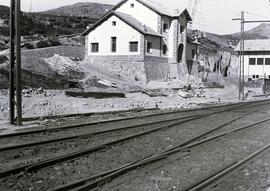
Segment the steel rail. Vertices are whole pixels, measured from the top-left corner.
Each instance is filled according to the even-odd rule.
[[[191,186],[187,189],[184,190],[186,191],[196,191],[201,190],[207,187],[215,182],[219,181],[227,175],[228,175],[235,171],[244,165],[250,162],[255,158],[259,157],[261,155],[265,152],[270,149],[270,144],[267,145],[260,149],[243,159],[236,162],[232,164],[226,168],[221,170],[215,174],[213,175],[212,175],[204,180]]]
[[[50,139],[42,141],[31,142],[29,143],[12,145],[4,147],[0,147],[0,152],[6,151],[23,148],[28,147],[37,146],[52,143],[58,142],[71,140],[74,139],[89,137],[93,136],[107,133],[112,132],[114,132],[126,130],[137,128],[149,125],[153,125],[165,122],[171,122],[183,119],[188,119],[190,118],[202,116],[203,115],[195,115],[191,116],[180,117],[164,120],[160,120],[152,122],[147,122],[142,124],[125,126],[123,127],[110,129],[88,133],[79,134],[70,136],[67,136],[55,139]]]
[[[166,125],[156,128],[139,133],[138,133],[124,137],[120,139],[118,139],[104,143],[103,144],[87,148],[60,156],[30,164],[19,167],[5,171],[0,173],[0,178],[1,178],[24,171],[28,172],[33,171],[46,167],[66,161],[84,156],[101,150],[113,145],[125,142],[141,136],[145,135],[165,129],[174,127],[174,126],[186,123],[187,122],[191,121],[205,117],[216,114],[229,111],[231,110],[240,109],[241,107],[245,107],[247,105],[238,105],[232,108],[228,108],[210,113],[195,117],[176,123],[170,125]]]
[[[123,118],[104,120],[91,122],[82,124],[78,124],[60,127],[50,128],[44,128],[36,130],[26,131],[24,131],[13,133],[8,134],[0,135],[0,138],[6,138],[19,136],[36,134],[40,133],[49,132],[59,131],[61,130],[77,128],[94,125],[110,123],[128,120],[139,119],[143,119],[143,118],[159,116],[170,114],[179,113],[184,113],[194,111],[206,110],[211,109],[218,109],[223,107],[240,106],[248,106],[251,104],[263,105],[265,103],[270,103],[270,98],[266,100],[259,101],[245,102],[235,103],[231,104],[215,106],[198,108],[184,110],[168,111],[154,114],[150,114],[146,115],[129,117]]]
[[[112,179],[120,176],[126,173],[127,172],[154,162],[159,161],[166,158],[171,155],[179,152],[188,149],[201,145],[206,143],[226,136],[231,133],[241,131],[246,129],[250,127],[254,127],[256,125],[263,123],[267,121],[270,121],[270,118],[263,120],[238,128],[210,137],[204,140],[181,147],[180,145],[175,147],[177,148],[175,149],[170,149],[152,157],[146,158],[148,159],[141,160],[134,164],[127,165],[126,167],[118,168],[120,169],[115,169],[110,173],[98,179],[84,185],[76,188],[75,191],[88,191],[102,185]],[[55,189],[52,191],[59,191],[63,188],[59,189]],[[90,181],[92,180],[87,180]],[[78,186],[78,181],[77,184]]]
[[[34,121],[42,119],[55,119],[64,118],[81,117],[88,117],[98,115],[109,115],[121,113],[128,113],[137,112],[154,111],[158,111],[161,109],[155,108],[147,108],[143,109],[135,108],[136,109],[122,110],[116,111],[98,112],[81,113],[69,114],[58,115],[48,116],[31,117],[23,118],[24,123],[25,122]]]
[[[176,125],[175,123],[174,125],[170,125],[170,126],[166,125],[139,133],[138,133],[131,135],[118,139],[111,141],[95,146],[90,147],[88,148],[82,149],[78,151],[70,153],[57,157],[45,160],[35,163],[23,166],[16,168],[3,172],[0,173],[0,178],[2,178],[12,174],[18,173],[21,171],[26,171],[28,172],[37,170],[46,167],[66,161],[77,158],[87,155],[91,154],[91,153],[99,151],[113,145],[125,142],[136,138],[145,135],[164,129],[171,127]],[[199,117],[188,119],[178,123],[177,124],[181,124],[196,119],[202,118],[204,116],[199,116]]]
[[[194,142],[199,140],[207,135],[224,127],[242,118],[251,114],[252,113],[256,112],[257,111],[253,111],[248,113],[234,119],[230,121],[216,127],[208,131],[197,136],[174,147],[174,148],[163,151],[165,153],[180,147],[183,147]],[[114,172],[118,170],[110,170],[111,171],[104,172],[97,175],[92,176],[85,179],[80,180],[66,185],[64,185],[53,190],[54,191],[64,191],[72,189],[83,185],[87,182],[94,179],[104,176],[105,176]],[[135,161],[135,162],[128,164],[125,165],[119,168],[116,168],[119,170],[129,166],[134,165],[139,162],[139,161]],[[152,157],[152,155],[149,156],[144,158],[140,160],[141,161]],[[162,156],[161,158],[163,158]]]

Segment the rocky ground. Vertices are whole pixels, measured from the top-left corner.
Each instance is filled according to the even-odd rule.
[[[24,89],[23,92],[23,117],[46,116],[81,113],[125,110],[137,108],[152,108],[169,109],[190,108],[212,103],[221,103],[238,102],[238,91],[236,86],[232,85],[224,88],[208,89],[202,88],[189,91],[166,89],[165,88],[158,91],[161,96],[153,97],[141,92],[130,93],[126,93],[126,98],[112,98],[104,99],[84,98],[68,97],[63,90]],[[8,90],[0,90],[0,120],[4,121],[8,120],[9,113]],[[259,99],[252,97],[257,94],[261,94],[261,89],[254,89],[247,95],[247,99]]]

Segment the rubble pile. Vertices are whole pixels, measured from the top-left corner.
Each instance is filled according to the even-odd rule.
[[[53,56],[54,57],[44,59],[51,69],[57,73],[57,75],[61,76],[63,79],[67,80],[76,81],[80,80],[85,77],[84,72],[80,70],[79,66],[78,68],[78,62],[76,66],[76,61],[71,60],[70,58],[61,56],[57,54]]]
[[[34,96],[38,96],[38,95],[42,97],[51,97],[56,95],[50,92],[52,91],[44,90],[44,89],[40,87],[41,88],[34,88],[27,86],[22,90],[22,93],[23,97],[28,98],[30,98]]]
[[[182,97],[183,98],[202,98],[206,97],[206,94],[204,90],[202,90],[204,89],[200,87],[198,88],[190,86],[185,86],[183,90],[179,90],[178,93],[178,95]]]

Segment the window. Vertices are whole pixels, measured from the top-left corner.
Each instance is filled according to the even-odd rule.
[[[163,55],[166,55],[167,53],[167,46],[165,45],[163,45]]]
[[[183,33],[185,29],[185,27],[181,25],[180,26],[180,33]]]
[[[259,79],[259,75],[252,75],[252,78],[255,79]]]
[[[257,58],[257,65],[263,65],[264,63],[264,59],[262,58]]]
[[[152,43],[151,42],[147,42],[147,53],[152,53]]]
[[[165,23],[163,25],[163,32],[168,32],[168,25],[169,24]]]
[[[91,43],[91,52],[96,53],[94,52],[99,52],[99,43]]]
[[[254,58],[249,58],[249,65],[256,65],[256,59]]]
[[[134,8],[134,3],[131,3],[130,6],[130,8]]]
[[[269,78],[270,80],[270,75],[268,76]]]
[[[138,52],[138,42],[130,42],[129,45],[130,48],[130,52]]]
[[[265,58],[265,65],[270,65],[270,58]]]
[[[117,38],[115,37],[111,37],[111,50],[112,52],[116,52],[117,46]]]
[[[112,26],[116,26],[116,21],[112,21]]]

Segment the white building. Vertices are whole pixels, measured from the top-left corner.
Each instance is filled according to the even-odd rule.
[[[186,66],[192,64],[197,51],[193,48],[187,48],[187,23],[192,21],[187,9],[175,10],[171,10],[158,3],[148,0],[122,0],[107,14],[91,27],[86,30],[83,34],[86,38],[86,56],[89,61],[106,65],[116,72],[120,69],[126,71],[128,76],[136,73],[145,74],[144,81],[164,79],[170,76],[170,64],[174,64],[178,70],[185,68],[186,71],[193,66]],[[198,47],[194,44],[190,47]],[[190,54],[186,52],[190,49]],[[135,70],[130,70],[131,66]]]
[[[245,78],[249,80],[249,81],[259,79],[265,78],[270,79],[270,39],[266,39],[261,40],[257,39],[258,40],[245,40],[245,51],[244,62],[245,62],[244,66],[245,70],[244,69]],[[240,45],[239,43],[235,49],[235,51],[239,52],[240,50]]]

